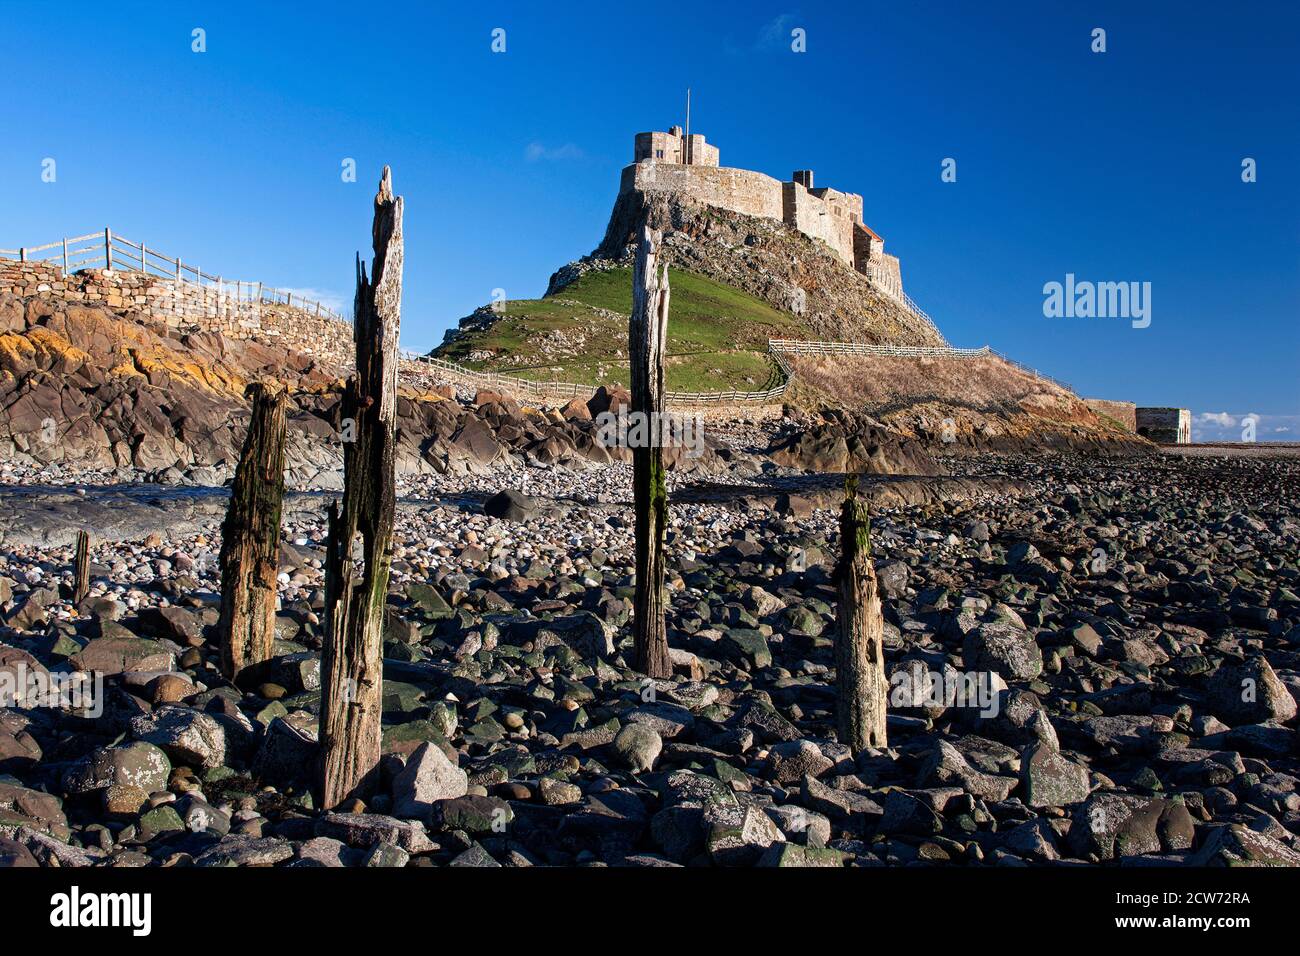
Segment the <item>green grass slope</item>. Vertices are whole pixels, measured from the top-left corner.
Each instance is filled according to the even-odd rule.
[[[554,296],[532,300],[514,300],[501,303],[498,316],[489,327],[468,332],[437,350],[441,357],[476,369],[497,371],[531,379],[569,381],[593,385],[628,381],[627,327],[632,305],[632,276],[629,268],[589,272]],[[807,336],[800,319],[724,284],[670,268],[670,315],[668,333],[667,387],[672,390],[760,390],[776,383],[780,378],[766,352],[768,338]]]

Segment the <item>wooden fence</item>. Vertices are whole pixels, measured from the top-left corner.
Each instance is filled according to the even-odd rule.
[[[995,357],[1037,378],[1073,392],[1071,386],[1011,359],[987,346],[972,348],[928,346],[908,346],[774,339],[768,339],[768,352],[784,379],[779,385],[760,391],[666,392],[666,402],[676,406],[708,406],[776,404],[790,387],[795,373],[786,356],[856,355],[868,356],[958,358]],[[568,399],[591,396],[596,386],[555,380],[549,382],[472,369],[435,357],[407,351],[402,353],[402,359],[427,365],[438,378],[486,390],[511,392],[538,399],[553,398]]]
[[[214,295],[221,299],[238,304],[259,304],[286,305],[342,322],[351,321],[321,303],[286,290],[267,286],[262,283],[230,279],[204,272],[196,265],[165,255],[143,242],[133,242],[105,227],[103,231],[36,246],[0,250],[0,258],[60,265],[65,275],[84,269],[101,268],[143,273],[172,281],[178,285],[196,289],[201,296]]]
[[[510,376],[495,372],[474,370],[439,358],[403,351],[402,358],[412,362],[422,363],[437,371],[438,377],[486,390],[502,390],[537,398],[562,398],[589,397],[597,386],[554,380],[549,382]],[[760,391],[747,391],[733,390],[698,392],[666,391],[665,396],[666,403],[677,406],[744,404],[750,405],[775,403],[790,386],[788,363],[774,355],[774,359],[784,378],[783,382],[775,387]]]

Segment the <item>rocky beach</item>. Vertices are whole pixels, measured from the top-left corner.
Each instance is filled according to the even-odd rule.
[[[579,468],[525,463],[489,476],[406,476],[401,480],[385,630],[381,784],[371,799],[322,812],[313,805],[309,769],[317,749],[326,493],[291,493],[285,507],[273,656],[232,683],[221,676],[213,635],[218,616],[221,488],[95,483],[39,469],[9,469],[0,498],[0,676],[22,697],[75,672],[103,675],[99,695],[75,708],[15,699],[0,714],[0,854],[9,866],[887,866],[1300,864],[1296,699],[1300,694],[1300,522],[1295,503],[1298,456],[937,455],[943,475],[863,478],[872,509],[872,552],[884,599],[889,748],[854,756],[834,737],[834,566],[841,479],[761,461],[751,428],[725,440],[746,462],[714,475],[673,477],[667,552],[672,679],[651,681],[630,667],[632,549],[629,468],[616,462]],[[70,602],[75,530],[92,528],[90,596]]]

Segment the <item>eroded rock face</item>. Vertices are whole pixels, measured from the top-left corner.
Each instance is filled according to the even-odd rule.
[[[811,472],[921,475],[930,476],[944,474],[943,468],[933,460],[918,442],[901,441],[897,436],[843,415],[835,414],[828,421],[814,424],[790,435],[771,449],[769,455],[777,464]]]
[[[248,383],[269,377],[285,384],[290,392],[286,482],[290,488],[342,488],[341,444],[348,426],[341,420],[338,393],[347,369],[326,360],[262,342],[167,328],[129,311],[65,302],[45,296],[0,295],[4,332],[0,332],[0,459],[37,464],[59,464],[175,483],[219,485],[231,479],[250,413],[243,392]],[[603,446],[590,414],[627,407],[627,391],[599,389],[590,401],[586,417],[572,408],[567,416],[524,407],[508,395],[482,391],[466,406],[449,397],[446,389],[424,388],[416,380],[398,396],[398,474],[482,474],[532,465],[582,468],[630,458],[627,449]],[[666,456],[666,467],[705,470],[720,465],[711,448],[698,459],[672,447]]]

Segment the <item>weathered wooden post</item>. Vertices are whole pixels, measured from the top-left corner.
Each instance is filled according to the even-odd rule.
[[[664,609],[664,537],[667,514],[667,495],[662,453],[653,425],[659,421],[664,408],[664,379],[663,360],[669,311],[669,283],[666,265],[660,272],[657,259],[661,234],[644,224],[635,260],[632,313],[629,328],[629,345],[632,415],[644,415],[648,426],[641,431],[648,438],[643,447],[632,448],[635,519],[635,601],[634,634],[635,668],[653,679],[671,678],[672,668],[666,636]]]
[[[840,558],[837,574],[839,590],[838,633],[835,648],[837,696],[837,725],[839,742],[850,747],[854,755],[868,748],[887,747],[886,721],[887,687],[884,667],[882,610],[870,549],[870,521],[867,503],[857,497],[857,475],[848,477],[840,524]]]
[[[112,236],[110,227],[106,227],[104,231],[105,252],[106,260],[106,269],[112,271]]]
[[[84,530],[78,532],[74,563],[74,575],[73,604],[74,608],[80,605],[89,594],[89,534]]]
[[[222,672],[233,681],[246,666],[271,658],[274,635],[281,520],[284,489],[285,444],[287,424],[286,394],[283,389],[273,391],[260,383],[253,383],[245,392],[251,403],[252,416],[238,464],[222,532],[220,562],[222,581],[222,602],[218,630]]]
[[[319,798],[321,808],[333,808],[346,799],[368,795],[380,757],[382,688],[382,644],[395,505],[396,384],[403,258],[402,199],[393,197],[390,170],[385,166],[376,198],[372,231],[374,255],[370,281],[358,255],[355,315],[356,373],[347,381],[342,400],[342,417],[355,425],[344,447],[344,490],[341,511],[337,501],[330,506],[326,562],[325,637],[322,659]],[[358,580],[352,545],[360,532],[362,569]]]

